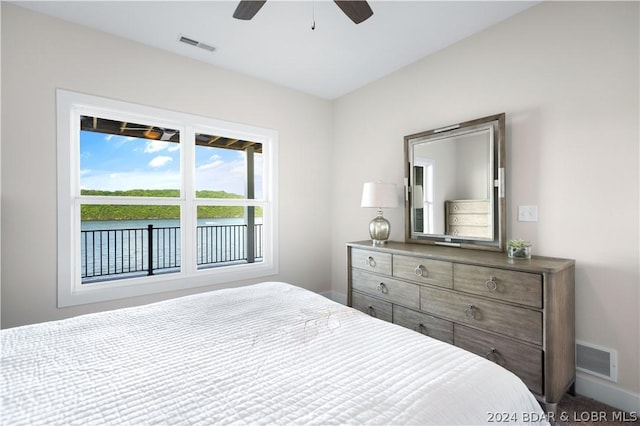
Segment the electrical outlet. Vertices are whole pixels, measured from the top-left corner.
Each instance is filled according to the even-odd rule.
[[[538,218],[537,210],[537,206],[533,205],[527,206],[518,206],[518,220],[522,222],[537,222]]]

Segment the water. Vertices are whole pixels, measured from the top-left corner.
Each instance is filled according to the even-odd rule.
[[[81,237],[81,271],[83,282],[88,282],[141,273],[149,270],[148,225],[153,225],[152,266],[154,272],[176,272],[180,270],[181,256],[181,232],[179,220],[121,220],[119,221],[83,221]],[[199,268],[205,268],[231,262],[247,261],[246,236],[247,229],[244,218],[201,218],[197,220],[196,241],[196,261]],[[256,218],[255,247],[255,257],[259,260],[262,255],[262,218]]]

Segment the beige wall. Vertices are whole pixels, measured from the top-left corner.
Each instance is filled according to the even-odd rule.
[[[346,293],[345,241],[368,239],[367,225],[375,212],[359,207],[360,192],[364,181],[375,180],[403,183],[403,135],[410,134],[500,112],[507,113],[507,152],[508,238],[521,237],[532,241],[535,254],[576,259],[577,339],[618,350],[619,382],[613,385],[622,397],[636,403],[640,389],[639,352],[640,341],[639,244],[639,60],[638,3],[546,2],[470,38],[337,100],[334,110],[335,166],[333,200],[332,275],[334,293]],[[517,205],[538,205],[538,223],[517,222]],[[400,208],[385,214],[391,220],[393,240],[403,240],[403,214]]]
[[[316,291],[329,290],[330,236],[328,221],[331,186],[326,178],[301,179],[325,175],[331,160],[331,102],[260,81],[29,11],[3,2],[2,11],[2,326],[6,327],[72,316],[77,314],[133,305],[208,289],[204,288],[57,310],[56,305],[56,130],[55,89],[59,88],[279,130],[279,148],[280,274],[268,279],[292,282]],[[309,256],[305,248],[313,248],[313,257]]]

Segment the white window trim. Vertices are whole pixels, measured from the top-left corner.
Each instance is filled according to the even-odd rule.
[[[156,108],[58,89],[57,94],[57,195],[58,234],[57,243],[58,285],[58,308],[205,286],[221,287],[223,283],[259,278],[277,274],[279,261],[278,255],[277,170],[278,131]],[[115,112],[124,117],[133,115],[138,121],[142,116],[146,123],[171,124],[185,135],[184,140],[193,140],[194,131],[208,131],[230,137],[255,141],[263,144],[263,161],[264,198],[260,200],[233,200],[233,205],[261,205],[263,209],[263,252],[264,256],[262,262],[198,270],[193,257],[189,255],[195,245],[195,233],[186,230],[195,230],[195,204],[185,201],[185,194],[194,194],[194,150],[183,143],[181,159],[182,176],[189,172],[188,178],[182,178],[180,198],[146,198],[142,201],[127,197],[126,204],[139,202],[177,205],[181,206],[182,245],[184,254],[181,271],[176,273],[126,279],[121,279],[81,286],[79,258],[80,225],[79,145],[79,121],[74,117],[87,112],[98,115],[102,112],[111,116]],[[118,198],[119,203],[126,201]]]

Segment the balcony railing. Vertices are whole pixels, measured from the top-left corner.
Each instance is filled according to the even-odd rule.
[[[155,227],[149,224],[147,228],[81,230],[81,272],[82,282],[86,283],[133,276],[149,275],[179,271],[181,264],[181,240],[180,227]],[[256,224],[252,232],[248,234],[248,225],[198,225],[196,232],[196,257],[197,267],[201,269],[237,263],[251,263],[262,259],[262,224]]]

